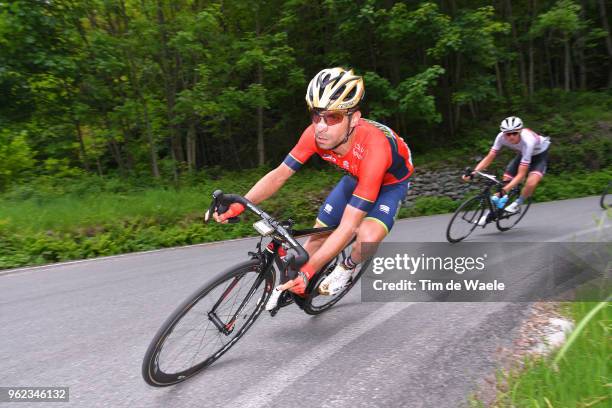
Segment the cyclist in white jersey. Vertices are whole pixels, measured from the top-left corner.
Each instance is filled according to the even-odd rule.
[[[526,179],[525,185],[518,199],[504,209],[510,213],[517,213],[525,200],[532,195],[547,170],[548,151],[550,144],[550,138],[541,135],[528,128],[524,128],[522,120],[514,116],[505,118],[501,123],[500,130],[488,155],[478,163],[473,171],[479,171],[488,167],[494,160],[499,150],[504,146],[508,147],[518,152],[517,156],[508,164],[504,173],[503,180],[508,183],[502,188],[505,195],[521,182]],[[487,215],[484,215],[478,225],[484,225]],[[463,181],[469,181],[471,177],[463,176]]]

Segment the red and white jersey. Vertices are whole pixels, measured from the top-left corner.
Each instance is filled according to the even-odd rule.
[[[376,201],[381,186],[399,183],[408,179],[414,170],[411,158],[411,152],[404,140],[388,127],[379,123],[361,118],[355,128],[351,145],[349,151],[343,157],[332,151],[319,148],[315,140],[315,132],[312,124],[304,131],[297,144],[283,162],[296,171],[315,153],[325,160],[345,170],[358,179],[358,183],[349,204],[359,209],[366,210]]]
[[[504,146],[508,147],[521,153],[521,165],[530,165],[532,157],[547,150],[550,144],[550,138],[538,134],[530,129],[524,128],[520,131],[520,142],[516,144],[509,143],[504,136],[503,132],[500,132],[497,136],[491,149],[496,153]]]

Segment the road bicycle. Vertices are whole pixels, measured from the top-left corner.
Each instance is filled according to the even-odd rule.
[[[605,210],[605,209],[612,208],[612,181],[610,181],[604,190],[601,196],[600,200],[600,204],[601,208]]]
[[[329,227],[294,230],[292,220],[278,221],[242,196],[230,194],[218,190],[213,193],[213,199],[205,217],[206,223],[214,212],[223,213],[232,202],[241,203],[261,219],[252,225],[262,237],[254,251],[248,253],[250,259],[234,266],[215,276],[197,290],[178,307],[166,320],[155,335],[146,352],[142,367],[143,378],[149,385],[158,387],[172,385],[188,379],[212,364],[231,348],[247,331],[261,314],[278,278],[282,284],[295,276],[297,270],[308,261],[308,253],[295,238],[332,232],[336,227]],[[319,314],[329,309],[350,291],[367,267],[368,261],[357,267],[351,279],[341,291],[333,296],[321,296],[318,292],[318,286],[337,264],[345,260],[350,254],[350,247],[354,241],[354,236],[352,241],[333,259],[310,279],[304,298],[285,290],[282,295],[276,308],[269,313],[275,316],[279,309],[294,303],[306,313],[312,315]]]
[[[464,201],[455,212],[448,225],[446,233],[447,240],[452,243],[456,243],[461,241],[468,237],[479,225],[479,221],[488,209],[486,221],[482,227],[485,228],[490,222],[495,222],[498,230],[503,231],[507,231],[517,225],[520,220],[524,217],[531,204],[531,198],[529,198],[520,206],[520,210],[516,213],[509,213],[498,207],[492,203],[490,198],[493,191],[502,195],[502,188],[504,184],[498,180],[496,176],[478,171],[473,173],[483,179],[484,184],[484,188],[479,194]],[[519,185],[512,189],[508,194],[509,198],[506,205],[508,205],[514,201],[520,196],[521,186]],[[470,176],[473,172],[468,168],[465,172],[465,176]]]

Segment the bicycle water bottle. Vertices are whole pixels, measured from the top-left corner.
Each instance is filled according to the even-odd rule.
[[[502,209],[508,201],[509,198],[508,195],[504,195],[503,197],[498,200],[497,207],[500,209]]]
[[[492,195],[490,198],[490,199],[492,203],[494,208],[498,206],[498,203],[500,198],[496,195]]]

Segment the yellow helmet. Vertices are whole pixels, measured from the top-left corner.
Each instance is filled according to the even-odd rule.
[[[355,108],[363,98],[365,90],[364,85],[363,78],[354,74],[352,69],[346,70],[340,67],[321,70],[310,82],[307,89],[306,97],[306,101],[310,109],[339,110]]]

